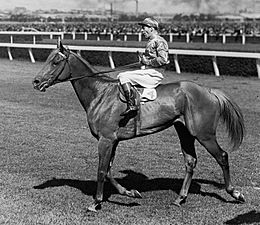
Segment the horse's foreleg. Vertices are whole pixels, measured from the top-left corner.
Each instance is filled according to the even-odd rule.
[[[109,171],[108,175],[107,179],[108,178],[113,186],[118,190],[119,194],[134,198],[142,198],[142,195],[138,191],[133,189],[129,191],[130,190],[128,190],[117,182],[112,176],[111,171]]]
[[[112,185],[116,188],[119,193],[119,194],[128,196],[129,197],[138,198],[142,198],[141,194],[136,190],[133,190],[129,191],[124,187],[121,185],[113,178],[111,168],[114,160],[115,154],[115,150],[117,145],[114,145],[112,153],[109,167],[107,177]]]
[[[209,152],[216,160],[222,169],[224,178],[225,186],[227,193],[229,194],[238,201],[241,202],[245,202],[245,199],[243,195],[237,190],[236,190],[232,184],[230,176],[229,164],[228,157],[228,153],[221,149],[216,140],[215,137],[214,138],[208,139],[208,137],[205,141],[203,140],[199,140],[201,143]]]
[[[194,145],[195,139],[190,133],[186,127],[182,122],[178,121],[174,123],[174,125],[180,140],[181,148],[183,153],[185,164],[185,175],[182,187],[178,197],[175,201],[174,204],[178,206],[186,200],[188,193],[189,188],[191,184],[193,173],[193,169],[195,168],[197,159],[195,151],[195,147]]]
[[[105,138],[100,138],[100,139],[98,143],[98,147],[99,161],[97,177],[97,189],[95,198],[94,203],[90,206],[88,208],[89,211],[94,211],[94,213],[97,209],[101,207],[101,203],[103,200],[103,191],[105,179],[106,178],[110,163],[112,153],[113,149],[113,146],[115,146],[115,142],[112,140]]]

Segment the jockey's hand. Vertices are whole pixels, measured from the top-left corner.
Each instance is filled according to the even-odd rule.
[[[144,65],[148,65],[149,61],[143,54],[141,58],[141,63]]]
[[[142,53],[138,51],[137,50],[138,59],[140,63],[142,61],[143,53]]]

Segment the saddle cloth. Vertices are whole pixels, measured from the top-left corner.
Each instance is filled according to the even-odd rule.
[[[142,93],[140,93],[141,102],[153,101],[154,100],[157,98],[157,92],[155,88],[143,88]],[[138,88],[137,91],[139,91]]]
[[[147,88],[133,86],[132,90],[134,93],[134,95],[138,102],[140,102],[142,104],[149,101],[154,101],[157,97],[157,92],[155,88]],[[124,92],[120,84],[118,84],[119,92],[119,97],[121,101],[126,102],[125,95],[124,97]]]

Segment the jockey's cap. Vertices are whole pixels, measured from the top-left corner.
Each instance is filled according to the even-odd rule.
[[[144,26],[153,27],[157,29],[159,28],[159,24],[157,20],[152,18],[145,18],[143,21],[138,23],[138,25]]]

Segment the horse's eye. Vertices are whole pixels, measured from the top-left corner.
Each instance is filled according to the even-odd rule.
[[[53,60],[52,64],[53,66],[57,66],[59,64],[60,60]]]

